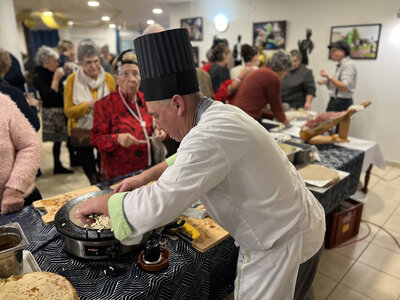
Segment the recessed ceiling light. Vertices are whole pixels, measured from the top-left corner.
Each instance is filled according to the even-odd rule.
[[[151,11],[155,14],[162,14],[163,12],[164,11],[160,8],[155,8]]]
[[[45,11],[44,10],[43,15],[47,16],[51,16],[54,14],[50,11]]]
[[[116,24],[109,24],[108,27],[112,29],[115,29],[116,28]]]
[[[150,19],[145,22],[149,25],[151,25],[155,24],[155,21]]]
[[[89,1],[87,2],[88,6],[95,7],[97,7],[101,4],[97,1]]]
[[[110,21],[110,17],[108,16],[102,16],[101,19],[103,21]]]
[[[72,21],[68,21],[67,24],[69,26],[73,26],[74,24],[74,22]]]

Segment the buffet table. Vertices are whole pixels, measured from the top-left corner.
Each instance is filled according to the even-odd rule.
[[[362,164],[361,173],[365,173],[364,187],[362,189],[363,193],[367,193],[368,189],[368,183],[373,164],[383,170],[385,169],[385,161],[382,152],[378,143],[374,141],[365,140],[353,137],[349,137],[350,142],[338,143],[333,144],[340,147],[362,151],[364,154],[364,158]],[[278,128],[274,128],[269,131],[273,132],[277,132],[289,135],[295,138],[300,138],[300,131],[302,127],[306,121],[294,119],[295,120],[291,120],[291,126],[287,128],[281,126]],[[315,114],[312,111],[311,114]]]
[[[16,213],[0,216],[0,226],[16,221],[20,224],[30,244],[27,248],[33,255],[41,270],[60,274],[66,277],[76,289],[81,300],[90,299],[217,299],[223,299],[233,291],[238,251],[233,239],[229,237],[206,252],[199,252],[184,240],[180,239],[175,240],[165,236],[160,239],[171,254],[171,259],[168,267],[162,271],[151,273],[142,270],[138,263],[138,258],[143,246],[126,255],[117,258],[97,261],[73,257],[63,250],[63,243],[54,225],[44,226],[39,213],[31,205]],[[320,165],[348,172],[348,176],[322,193],[312,192],[322,204],[327,214],[333,211],[340,203],[354,193],[357,187],[364,159],[364,152],[335,145],[319,145],[318,148],[321,159]],[[104,189],[114,182],[99,184],[100,189]]]
[[[143,246],[136,249],[132,252],[114,259],[96,261],[73,257],[63,250],[63,243],[54,225],[44,226],[39,213],[30,206],[16,213],[8,215],[2,215],[0,219],[0,226],[13,222],[19,222],[30,244],[26,249],[32,253],[41,270],[60,274],[66,277],[72,284],[76,290],[81,300],[92,299],[141,299],[145,300],[156,299],[223,299],[233,291],[233,284],[236,272],[236,264],[238,252],[232,238],[228,238],[206,252],[202,253],[196,250],[184,240],[178,239],[174,240],[163,236],[161,241],[171,254],[169,265],[165,270],[152,273],[142,270],[137,262],[139,253],[143,250]]]

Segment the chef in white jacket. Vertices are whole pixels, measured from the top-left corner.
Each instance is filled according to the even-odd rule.
[[[111,216],[115,237],[125,243],[134,243],[142,234],[171,222],[195,201],[201,199],[210,216],[228,231],[240,248],[235,285],[235,299],[303,299],[309,294],[322,249],[325,230],[324,210],[316,199],[307,189],[302,179],[272,137],[260,124],[238,108],[203,97],[200,92],[189,39],[186,29],[175,29],[136,38],[135,44],[142,80],[142,84],[149,113],[154,116],[157,126],[181,143],[176,155],[137,176],[127,179],[117,186],[116,193],[110,197],[106,195],[87,200],[76,215],[86,223],[92,222],[87,216],[92,213],[105,214]],[[153,180],[157,180],[153,185],[143,185]]]

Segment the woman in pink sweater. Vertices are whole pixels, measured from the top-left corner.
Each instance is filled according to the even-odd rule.
[[[34,182],[41,160],[41,144],[38,136],[34,129],[12,100],[7,96],[0,93],[0,105],[1,109],[0,120],[0,190],[1,215],[17,211],[24,206],[25,200],[31,194],[35,187]]]

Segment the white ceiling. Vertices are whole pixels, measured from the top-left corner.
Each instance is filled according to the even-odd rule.
[[[146,21],[152,19],[165,27],[169,27],[169,14],[174,4],[194,1],[192,0],[97,0],[101,3],[99,7],[89,7],[86,0],[14,0],[16,14],[25,9],[30,9],[33,11],[42,11],[49,10],[68,20],[72,20],[77,27],[106,27],[110,22],[120,26],[124,29],[134,30],[140,32],[147,26]],[[164,12],[160,15],[154,15],[151,10],[156,7],[162,8]],[[112,19],[108,22],[104,22],[100,20],[102,15],[108,15]],[[38,18],[34,17],[40,29],[45,27]]]

